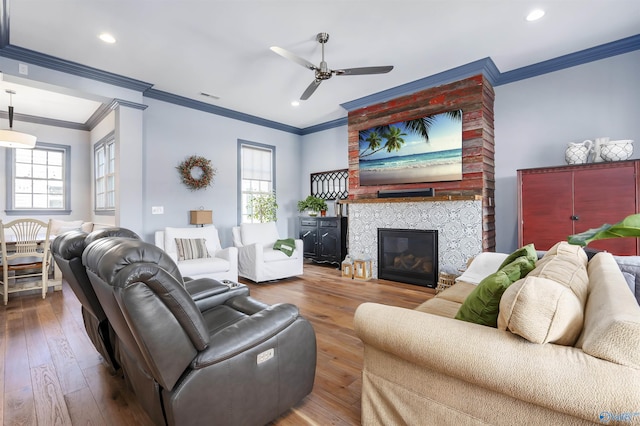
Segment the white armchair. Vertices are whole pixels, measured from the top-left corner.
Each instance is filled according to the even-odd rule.
[[[220,281],[225,279],[237,282],[238,276],[238,249],[234,247],[222,249],[217,229],[213,226],[207,226],[198,228],[174,228],[168,227],[155,233],[155,245],[164,250],[176,263],[180,272],[183,276],[195,279],[202,278],[212,278]],[[210,257],[202,257],[202,253],[198,254],[196,249],[191,255],[187,255],[185,260],[179,257],[176,239],[189,240],[204,239],[207,251]]]
[[[255,224],[243,224],[239,227],[232,228],[233,242],[238,251],[238,261],[239,275],[255,282],[261,282],[291,277],[303,274],[303,242],[299,239],[295,239],[295,249],[290,257],[280,250],[273,249],[274,244],[280,237],[274,222]]]

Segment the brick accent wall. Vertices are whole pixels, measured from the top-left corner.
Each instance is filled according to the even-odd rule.
[[[377,191],[384,189],[403,189],[434,188],[437,196],[448,195],[475,195],[482,196],[483,210],[483,250],[492,252],[495,248],[494,202],[495,179],[494,174],[494,89],[482,74],[445,85],[428,89],[388,101],[349,112],[348,118],[349,182],[349,199],[354,200],[377,197]],[[375,126],[399,122],[436,114],[460,108],[463,113],[462,127],[463,179],[460,181],[371,186],[359,186],[359,131]]]

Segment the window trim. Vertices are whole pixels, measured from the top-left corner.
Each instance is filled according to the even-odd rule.
[[[14,209],[14,199],[13,201],[15,181],[15,149],[7,149],[6,158],[6,215],[10,216],[63,215],[71,215],[71,145],[56,144],[41,142],[37,142],[34,149],[56,150],[63,152],[64,170],[64,177],[63,184],[65,197],[64,198],[64,209]]]
[[[269,150],[271,151],[272,168],[272,191],[276,193],[276,146],[239,139],[237,141],[237,219],[238,227],[242,222],[242,147],[244,146],[253,147],[258,149]]]
[[[93,173],[93,210],[95,215],[110,216],[115,216],[115,193],[116,189],[114,186],[114,206],[101,209],[97,208],[96,162],[96,151],[105,146],[105,166],[109,161],[106,148],[109,143],[113,142],[114,148],[114,155],[116,147],[115,132],[116,131],[112,130],[97,142],[93,146],[93,165],[92,169]],[[115,180],[116,167],[114,163],[114,169],[113,174]],[[105,197],[107,193],[106,190],[106,180],[105,183]],[[115,160],[117,163],[117,155]],[[105,178],[108,176],[108,173]]]

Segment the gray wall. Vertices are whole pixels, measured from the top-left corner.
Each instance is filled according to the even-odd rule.
[[[568,143],[609,135],[612,139],[634,139],[635,143],[633,158],[640,158],[640,60],[640,50],[630,53],[547,74],[495,88],[495,141],[496,189],[495,193],[496,209],[496,250],[508,253],[517,247],[517,195],[516,174],[518,169],[536,167],[565,165],[564,152]]]
[[[348,168],[348,142],[347,125],[342,126],[303,136],[301,147],[301,175],[300,179],[301,183],[299,198],[302,199],[310,194],[310,174],[320,172],[344,169]],[[335,204],[329,201],[327,214],[331,216],[335,215]]]
[[[276,146],[276,188],[278,207],[278,228],[281,236],[295,236],[297,228],[295,207],[300,195],[300,176],[301,140],[300,136],[151,99],[144,99],[148,107],[144,112],[144,204],[143,208],[144,240],[153,241],[153,232],[167,226],[176,227],[189,226],[189,211],[202,207],[213,211],[213,222],[220,231],[221,242],[223,247],[232,245],[230,228],[237,225],[237,143],[238,139]],[[190,155],[199,155],[211,160],[216,171],[213,186],[192,192],[181,183],[176,167]],[[151,215],[151,206],[164,206],[164,215]]]

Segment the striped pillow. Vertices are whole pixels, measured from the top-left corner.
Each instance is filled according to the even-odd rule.
[[[209,254],[205,244],[206,240],[202,238],[194,239],[189,239],[175,238],[175,240],[178,256],[178,261],[188,260],[193,259],[208,258],[212,257]]]

